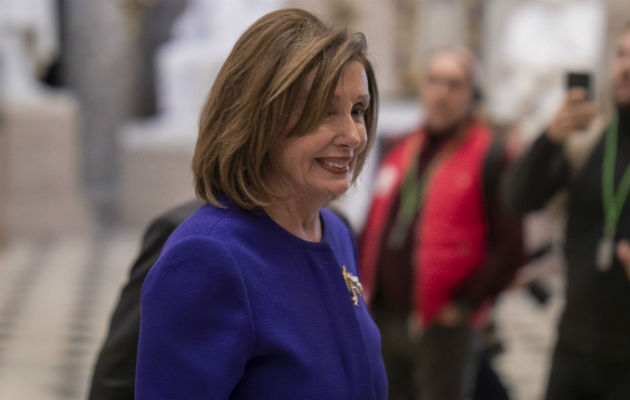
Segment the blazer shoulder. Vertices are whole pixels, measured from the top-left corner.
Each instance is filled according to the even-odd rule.
[[[195,211],[179,222],[166,243],[165,250],[174,244],[184,239],[196,236],[203,237],[211,237],[213,232],[218,224],[229,214],[230,209],[221,209],[209,204],[199,206]],[[183,217],[186,211],[191,210],[184,207],[170,214],[169,222],[173,223],[177,223],[177,220]],[[187,205],[194,208],[194,205]],[[167,221],[165,218],[163,221]]]
[[[158,217],[158,220],[160,220],[178,225],[195,213],[198,209],[204,205],[204,202],[198,199],[193,199],[178,205],[170,209]]]

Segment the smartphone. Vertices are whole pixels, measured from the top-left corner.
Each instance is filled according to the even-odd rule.
[[[566,72],[566,86],[568,90],[575,88],[581,88],[585,90],[587,94],[586,101],[592,101],[593,97],[592,78],[590,72]]]

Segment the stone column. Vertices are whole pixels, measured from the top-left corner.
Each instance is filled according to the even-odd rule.
[[[64,33],[65,52],[62,64],[64,80],[76,95],[80,105],[79,111],[81,119],[82,158],[80,164],[82,180],[86,185],[88,196],[100,217],[111,218],[115,211],[115,204],[117,197],[117,179],[119,167],[119,150],[117,135],[120,125],[132,115],[136,104],[136,80],[138,54],[134,36],[134,25],[128,18],[124,11],[123,0],[110,1],[94,0],[66,0],[64,11],[66,26]]]
[[[420,53],[421,56],[424,60],[433,48],[455,44],[467,44],[464,39],[468,29],[467,25],[466,4],[461,0],[422,0],[421,4],[420,35],[422,39]]]

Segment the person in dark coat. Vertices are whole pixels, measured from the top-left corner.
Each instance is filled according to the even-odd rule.
[[[192,199],[169,210],[151,221],[143,236],[141,247],[138,255],[131,267],[127,281],[123,286],[110,321],[108,332],[96,360],[90,385],[88,400],[134,400],[136,361],[140,323],[140,296],[142,285],[149,271],[158,258],[167,239],[177,226],[196,211],[204,203],[200,200]]]
[[[570,400],[593,399],[619,400],[630,398],[630,272],[629,268],[630,206],[628,199],[630,182],[630,25],[619,39],[616,56],[612,66],[612,95],[615,105],[613,113],[598,126],[591,126],[595,113],[595,104],[587,99],[587,92],[582,89],[572,89],[546,129],[533,143],[530,148],[508,173],[505,189],[507,207],[518,213],[522,214],[542,208],[555,194],[564,189],[568,190],[567,221],[565,232],[564,254],[567,267],[566,300],[558,330],[558,337],[554,352],[546,396],[547,400]],[[588,131],[593,132],[592,141]]]

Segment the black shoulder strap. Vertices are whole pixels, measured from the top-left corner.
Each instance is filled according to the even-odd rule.
[[[493,139],[485,158],[482,174],[482,191],[484,207],[487,216],[490,214],[491,200],[495,196],[498,189],[500,175],[504,166],[503,166],[505,151],[505,147],[503,142],[496,139]]]

